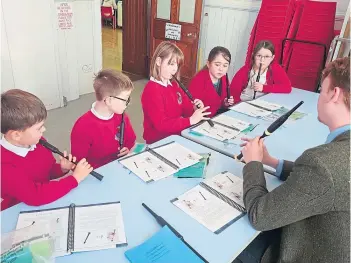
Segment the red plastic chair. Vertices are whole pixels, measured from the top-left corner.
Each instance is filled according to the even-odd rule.
[[[116,29],[116,18],[111,7],[103,7],[102,5],[101,10],[101,16],[102,24],[104,19],[112,19],[112,25],[113,29]]]

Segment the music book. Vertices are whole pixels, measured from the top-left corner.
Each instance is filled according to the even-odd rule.
[[[222,114],[213,118],[212,120],[215,125],[212,128],[207,122],[203,122],[191,129],[196,132],[221,141],[229,140],[236,137],[239,134],[250,126],[250,123],[228,116]]]
[[[149,183],[150,182],[159,180],[175,173],[185,168],[195,164],[203,157],[198,154],[193,152],[179,144],[174,141],[157,147],[152,148],[148,147],[143,151],[139,153],[119,159],[120,163],[140,178],[145,182]]]
[[[54,257],[68,255],[74,252],[78,252],[107,249],[127,245],[124,226],[121,206],[120,202],[114,202],[112,203],[106,203],[90,205],[85,205],[77,206],[73,203],[68,207],[20,212],[17,224],[16,229],[21,229],[30,226],[45,226],[49,225],[53,236],[55,237],[55,249]],[[28,239],[31,236],[37,236],[44,233],[38,233],[38,228],[34,228],[33,232],[27,234]]]
[[[204,261],[199,258],[189,247],[170,230],[168,226],[164,226],[160,231],[155,234],[150,238],[143,243],[133,248],[126,251],[125,255],[131,263],[177,263],[181,262],[188,263],[203,263]]]
[[[206,153],[208,154],[200,154],[200,155],[202,158],[199,162],[193,165],[183,169],[174,174],[174,177],[181,178],[205,178],[206,173],[206,169],[209,163],[209,158],[210,160],[211,153]]]
[[[243,179],[240,178],[228,172],[224,172],[204,181],[190,190],[175,199],[171,200],[172,203],[210,230],[216,234],[220,233],[244,215],[246,211],[243,200]]]
[[[256,100],[247,101],[246,103],[268,111],[275,111],[281,108],[282,108],[282,106],[274,103],[268,102],[264,100],[260,99],[256,99]]]
[[[231,110],[247,115],[254,117],[262,117],[271,114],[271,111],[248,103],[246,102],[242,102],[229,108]]]

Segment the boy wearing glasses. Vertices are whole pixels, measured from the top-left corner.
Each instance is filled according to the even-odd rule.
[[[253,99],[255,93],[255,98],[261,97],[265,93],[290,93],[292,89],[291,83],[286,73],[280,65],[274,60],[275,56],[275,51],[274,46],[270,41],[264,40],[257,43],[252,54],[251,60],[249,65],[244,65],[235,75],[230,85],[232,92],[233,90],[234,103],[251,100]],[[260,76],[258,82],[257,79],[258,75]]]
[[[93,85],[96,96],[96,102],[93,103],[91,109],[77,120],[71,132],[71,150],[73,155],[80,159],[85,157],[93,167],[95,169],[129,153],[130,149],[135,145],[136,136],[128,116],[124,113],[124,146],[121,150],[119,141],[121,132],[120,130],[122,115],[130,101],[130,96],[133,89],[133,85],[130,79],[122,73],[110,69],[106,70],[101,70],[95,77]]]

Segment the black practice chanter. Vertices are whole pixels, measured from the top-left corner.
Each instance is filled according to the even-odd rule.
[[[57,148],[46,141],[42,139],[40,139],[39,142],[40,144],[52,152],[57,154],[67,159],[68,161],[68,156],[65,157],[63,153]],[[97,179],[101,181],[103,178],[104,177],[100,174],[94,171],[93,171],[89,173]],[[77,165],[77,162],[70,161],[73,163],[76,165]]]
[[[124,145],[124,129],[125,131],[124,115],[125,115],[123,111],[121,118],[120,131],[120,136],[119,143],[120,145],[120,149],[121,151]]]
[[[259,82],[260,78],[262,64],[261,62],[260,64],[257,77],[256,80],[256,82]],[[257,98],[256,97],[256,92],[258,91],[254,91],[254,94],[253,99]]]
[[[173,77],[173,78],[178,84],[185,93],[189,98],[192,102],[194,102],[194,98],[193,97],[187,88],[174,76]],[[214,126],[214,122],[213,124],[212,120],[208,119],[210,120],[207,120],[207,121],[212,128]],[[197,108],[199,108],[198,105]]]
[[[163,226],[162,227],[166,226],[180,239],[181,239],[184,244],[188,247],[202,260],[206,263],[210,263],[205,259],[193,248],[185,241],[182,235],[178,232],[164,219],[160,216],[158,215],[150,208],[144,203],[142,203],[142,206],[155,218],[159,225]]]
[[[228,73],[226,73],[226,85],[227,99],[228,101],[230,98],[230,91],[229,80]]]
[[[301,100],[298,104],[289,111],[280,117],[269,126],[264,132],[261,136],[260,139],[269,136],[276,130],[280,127],[281,127],[294,111],[301,106],[304,102],[302,101]],[[241,152],[236,158],[236,159],[240,161],[241,160],[243,156]]]

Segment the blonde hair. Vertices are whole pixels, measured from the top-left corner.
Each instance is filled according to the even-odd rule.
[[[98,72],[98,73],[95,77],[93,85],[95,92],[97,101],[103,100],[107,96],[117,96],[123,91],[127,90],[128,91],[133,89],[133,85],[131,80],[127,76],[122,73],[112,69],[106,69]]]
[[[182,51],[174,44],[168,41],[164,41],[158,45],[155,51],[151,60],[150,67],[150,77],[152,77],[158,80],[162,80],[160,78],[160,69],[156,64],[156,60],[159,56],[162,62],[171,55],[171,57],[169,61],[169,63],[175,58],[177,62],[178,66],[177,78],[179,79],[180,66],[181,66],[184,60],[184,56]]]

